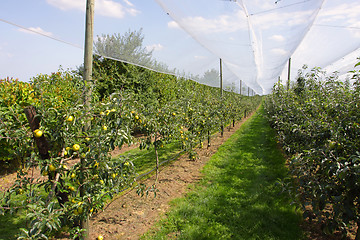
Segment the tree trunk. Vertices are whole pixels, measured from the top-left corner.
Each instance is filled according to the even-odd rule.
[[[208,149],[211,145],[210,140],[210,131],[208,131],[207,135],[207,139],[208,143],[207,147]]]
[[[157,144],[155,140],[154,149],[155,147],[156,162],[156,176],[155,183],[156,185],[158,181],[159,169],[159,160],[157,148]]]
[[[25,107],[24,111],[30,126],[30,128],[32,132],[40,128],[40,118],[41,117],[36,114],[36,110],[34,106],[30,106],[26,108]],[[40,138],[34,137],[41,159],[45,160],[50,158],[49,151],[49,146],[47,141],[44,135],[43,134]],[[64,203],[68,201],[68,195],[67,193],[63,193],[59,191],[58,187],[56,187],[55,190],[55,194],[60,205],[64,207]],[[56,174],[54,173],[49,173],[48,175],[50,180],[53,181],[55,180]],[[60,175],[59,179],[59,183],[62,184],[61,177]]]
[[[37,116],[36,111],[34,106],[30,106],[26,108],[25,107],[24,111],[30,126],[32,132],[36,131],[35,130],[40,128],[40,116]],[[37,146],[41,159],[45,160],[50,158],[49,153],[49,147],[44,135],[43,135],[39,138],[35,138],[35,142]]]

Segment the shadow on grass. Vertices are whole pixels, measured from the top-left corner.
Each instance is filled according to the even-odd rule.
[[[127,156],[133,163],[135,167],[137,174],[141,174],[147,172],[155,167],[156,167],[156,158],[155,151],[153,147],[149,148],[151,149],[145,149],[141,150],[138,148],[130,150],[122,154],[119,155],[122,156]],[[163,147],[158,150],[159,158],[159,162],[165,161],[166,160],[170,160],[175,158],[181,150],[179,143],[173,142],[174,143],[165,144],[164,147]]]
[[[0,240],[12,240],[17,238],[16,235],[19,234],[19,230],[20,228],[24,228],[26,224],[25,218],[23,215],[19,214],[12,215],[8,214],[4,214],[6,215],[0,215]]]
[[[255,115],[236,133],[223,145],[219,149],[204,169],[205,176],[202,184],[185,198],[174,201],[175,207],[154,231],[158,235],[149,233],[145,238],[152,239],[207,239],[280,239],[289,240],[302,239],[302,233],[299,226],[302,217],[290,203],[288,196],[281,194],[281,189],[277,184],[278,180],[284,178],[287,172],[284,164],[285,160],[277,148],[273,132],[261,114],[261,109],[260,113]]]

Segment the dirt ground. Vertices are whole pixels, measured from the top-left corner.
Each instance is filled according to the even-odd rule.
[[[159,179],[157,186],[157,193],[155,198],[152,193],[147,197],[141,197],[137,195],[136,190],[133,189],[109,204],[104,211],[91,219],[90,224],[90,239],[95,239],[98,235],[102,235],[106,239],[110,240],[114,239],[138,239],[143,234],[168,210],[170,201],[174,199],[182,196],[187,192],[189,184],[198,182],[201,178],[201,170],[210,157],[217,151],[218,147],[228,139],[242,124],[244,120],[235,125],[235,127],[230,129],[226,128],[222,138],[219,133],[213,136],[210,148],[205,148],[197,149],[198,157],[197,161],[190,161],[186,154],[182,156],[176,161],[169,164],[160,170]],[[144,181],[147,186],[151,186],[155,180],[155,175]]]

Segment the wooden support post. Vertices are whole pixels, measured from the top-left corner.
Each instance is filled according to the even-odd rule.
[[[83,76],[84,84],[84,103],[88,111],[90,108],[91,99],[92,91],[92,73],[93,51],[93,38],[94,16],[94,0],[86,0],[86,9],[85,38],[84,61],[84,72]],[[86,229],[82,236],[82,239],[88,240],[90,235],[88,223],[88,219],[84,219],[80,224],[81,229]],[[85,161],[82,157],[81,162],[81,168],[80,181],[81,187],[85,180],[84,173],[85,165]],[[82,186],[80,189],[80,196],[83,197],[85,196],[85,191]],[[85,132],[89,126],[87,122],[85,126]]]
[[[85,85],[84,97],[84,101],[85,105],[89,106],[91,98],[92,90],[92,73],[93,51],[93,37],[94,15],[94,0],[87,0],[86,7],[86,21],[85,38],[84,59],[84,69],[83,78]]]

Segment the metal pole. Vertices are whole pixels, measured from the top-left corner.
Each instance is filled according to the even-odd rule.
[[[250,88],[248,86],[248,97],[250,94],[249,95],[250,92]]]
[[[277,89],[278,91],[280,89],[281,79],[280,75],[278,78]]]
[[[93,37],[94,15],[94,0],[87,0],[86,5],[85,42],[84,57],[84,71],[83,75],[84,85],[84,103],[89,111],[90,106],[92,91],[92,73],[93,51]],[[88,240],[90,235],[88,223],[89,222],[88,218],[81,222],[81,228],[87,230],[83,234],[82,239]],[[84,175],[85,163],[85,159],[81,158],[81,170],[80,181],[82,185],[85,179]],[[82,187],[80,189],[80,195],[82,199],[85,195],[85,189]],[[85,125],[85,132],[89,126]]]
[[[223,91],[223,78],[222,73],[223,75],[222,70],[222,60],[220,57],[220,89],[221,101],[222,103]],[[223,122],[220,127],[221,129],[221,137],[223,137],[224,127]]]
[[[242,93],[242,80],[240,80],[240,96]]]
[[[222,97],[223,95],[223,86],[222,71],[222,60],[220,57],[220,91]]]
[[[291,89],[290,88],[290,75],[291,71],[290,73],[291,63],[291,58],[289,58],[288,65],[288,75],[287,86],[287,90]]]

